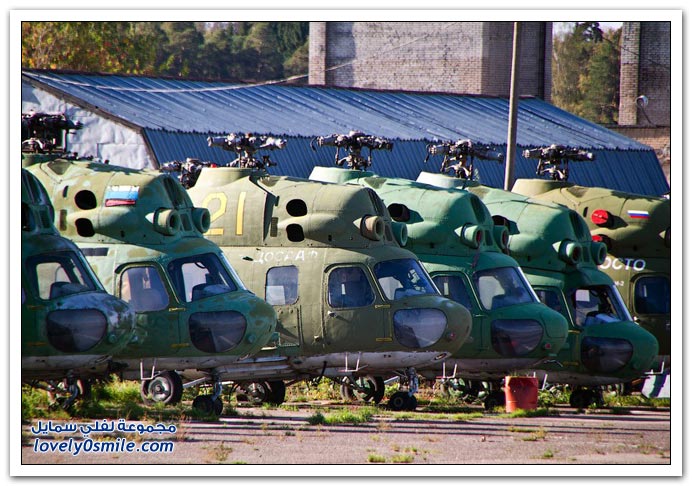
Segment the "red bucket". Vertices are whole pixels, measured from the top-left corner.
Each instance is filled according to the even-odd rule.
[[[505,384],[504,388],[505,392],[506,412],[512,412],[518,409],[536,409],[538,398],[538,379],[535,377],[513,376],[507,376],[505,379]]]

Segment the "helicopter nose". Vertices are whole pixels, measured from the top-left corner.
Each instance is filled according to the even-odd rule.
[[[658,352],[658,344],[656,338],[644,329],[632,322],[623,322],[618,336],[606,336],[590,335],[583,338],[581,344],[581,360],[586,369],[594,373],[608,374],[617,373],[625,375],[629,378],[636,378],[649,369]]]
[[[393,320],[394,336],[398,343],[408,348],[415,349],[432,348],[441,351],[453,353],[461,347],[470,334],[471,326],[471,316],[468,310],[460,304],[444,298],[427,296],[421,298],[417,306],[401,308],[393,313]]]
[[[470,311],[462,305],[449,299],[445,300],[441,307],[447,318],[447,330],[443,338],[456,347],[451,351],[453,352],[460,349],[470,336],[472,328],[472,317]]]

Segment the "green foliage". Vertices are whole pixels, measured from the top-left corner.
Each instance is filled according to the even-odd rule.
[[[311,425],[326,425],[349,424],[360,424],[370,422],[377,411],[371,407],[363,407],[355,410],[345,409],[337,410],[326,415],[319,411],[315,412],[312,416],[308,417],[308,423]]]
[[[307,74],[307,63],[309,22],[228,22],[206,23],[184,22],[22,22],[22,67],[27,68],[72,70],[124,74],[138,74],[249,81],[280,79],[286,75]]]
[[[386,462],[386,458],[384,456],[375,454],[370,454],[367,459],[367,462],[372,463],[384,463]]]
[[[553,42],[552,84],[552,100],[555,105],[573,113],[598,123],[607,124],[616,122],[619,102],[620,30],[601,32],[594,22],[573,23],[572,30],[555,38]]]

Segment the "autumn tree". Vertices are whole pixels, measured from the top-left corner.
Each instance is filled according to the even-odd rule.
[[[552,100],[555,105],[568,111],[598,123],[607,124],[616,122],[619,97],[619,65],[620,61],[619,48],[620,30],[615,31],[601,32],[597,22],[574,23],[571,30],[556,37],[553,43]]]

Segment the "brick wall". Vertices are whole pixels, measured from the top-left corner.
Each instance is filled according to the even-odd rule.
[[[671,82],[671,22],[623,22],[621,46],[620,101],[618,124],[623,125],[654,126],[670,126]],[[636,101],[639,96],[645,96],[649,103],[645,106],[638,105]]]
[[[310,33],[310,84],[325,84],[333,86],[444,92],[508,96],[509,92],[513,31],[513,22],[312,22]],[[549,50],[552,32],[550,23],[538,22],[523,22],[523,30],[520,69],[520,94],[550,99],[550,55],[545,55]]]
[[[651,147],[654,149],[667,179],[670,185],[671,159],[671,152],[670,141],[671,131],[670,127],[641,127],[631,126],[627,127],[619,126],[612,126],[608,128],[619,133]]]

